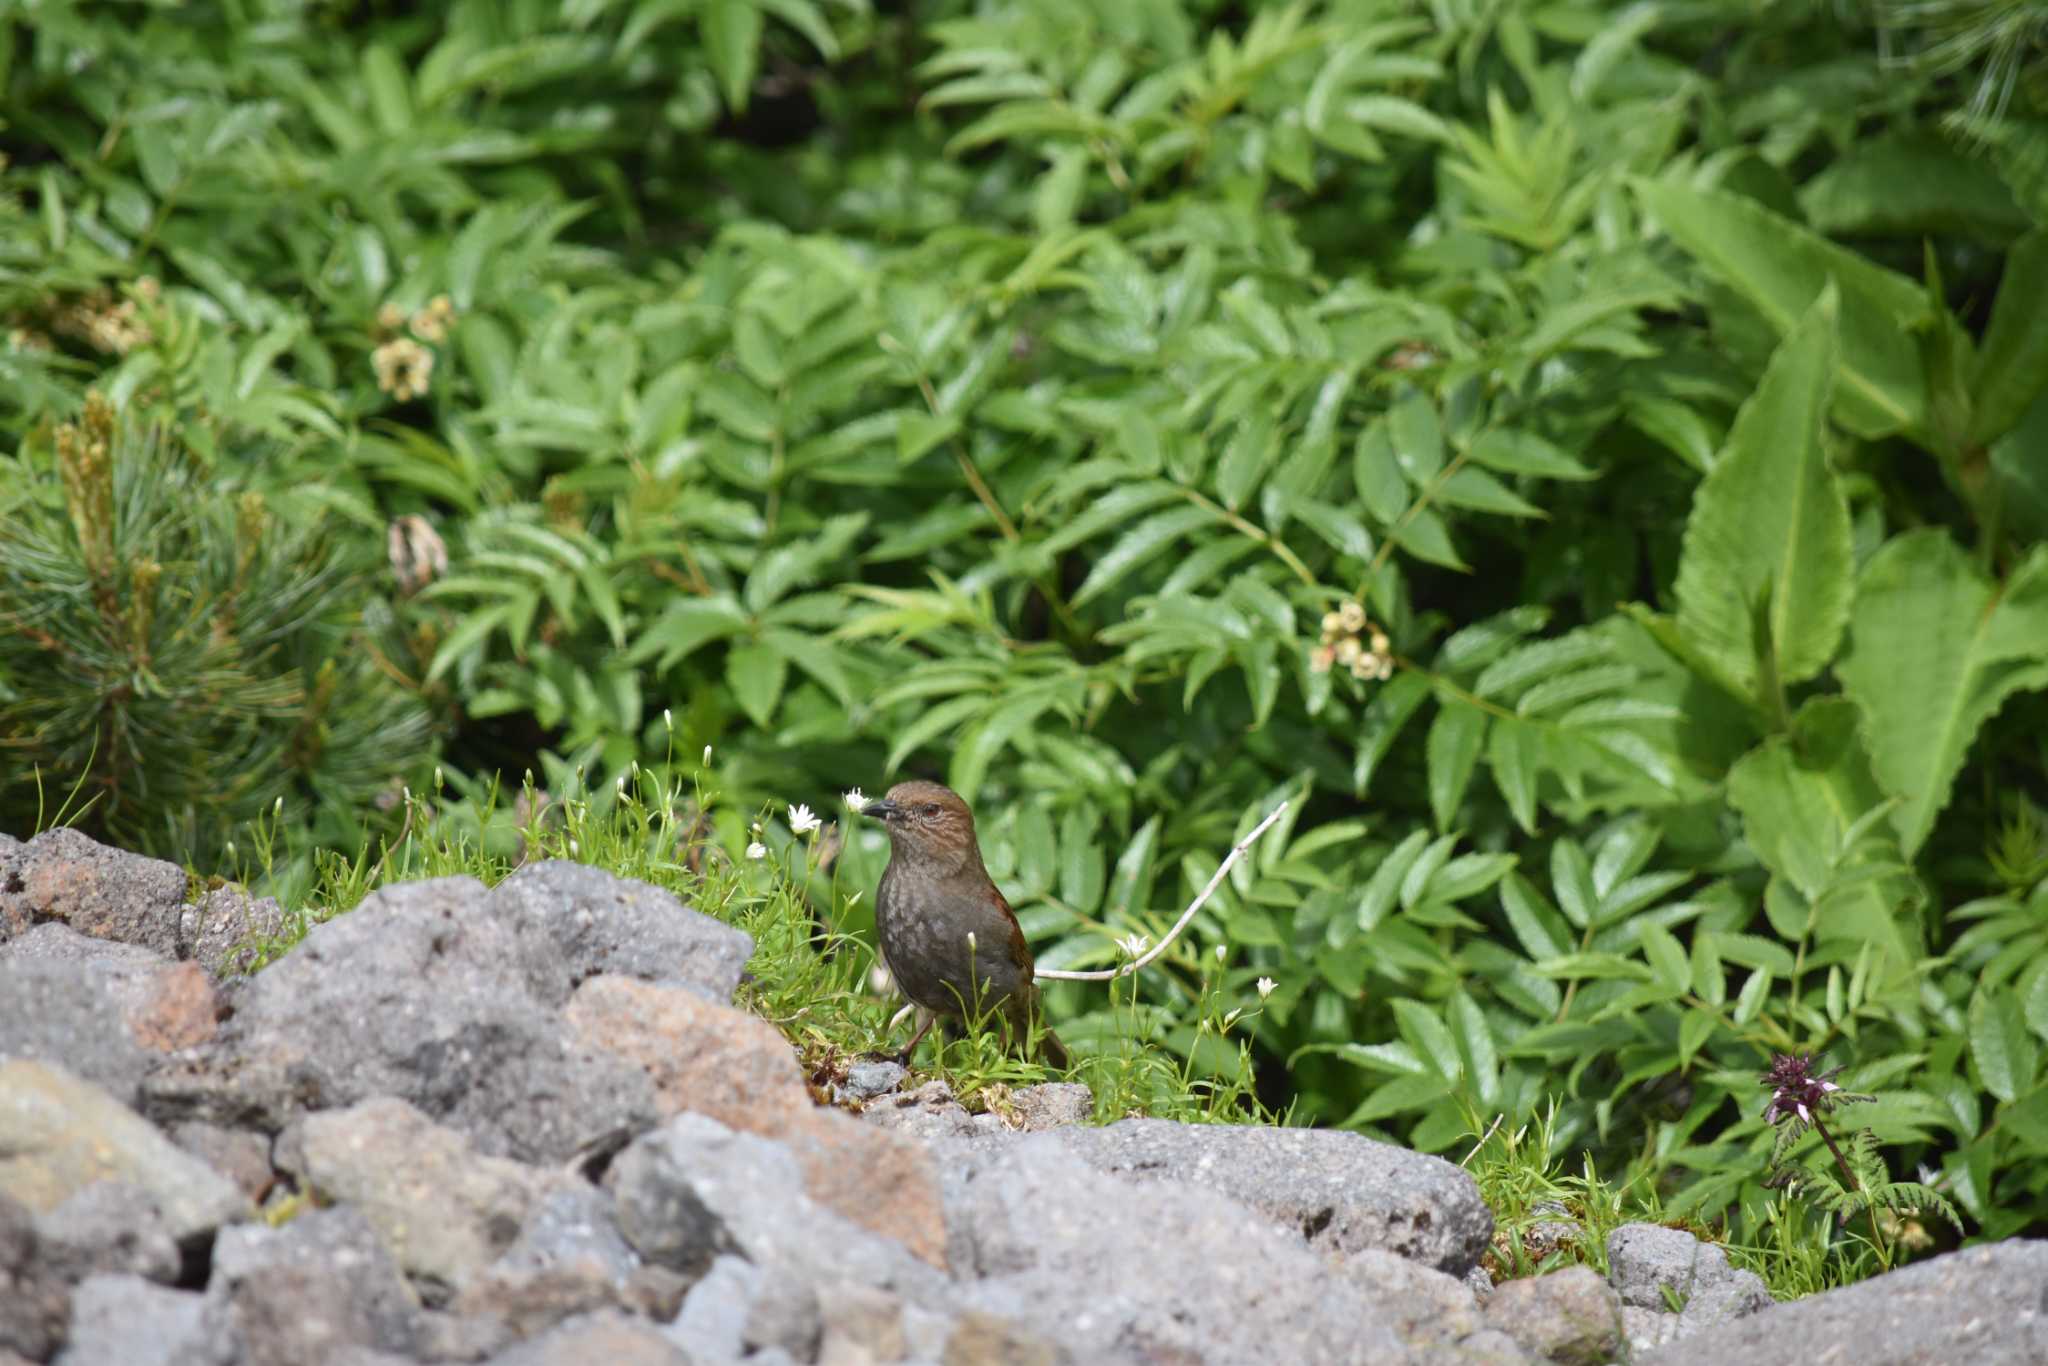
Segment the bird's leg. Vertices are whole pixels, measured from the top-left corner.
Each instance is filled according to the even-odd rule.
[[[937,1015],[920,1007],[917,1011],[920,1021],[919,1026],[909,1042],[898,1054],[896,1060],[905,1067],[909,1065],[916,1048],[937,1021]]]

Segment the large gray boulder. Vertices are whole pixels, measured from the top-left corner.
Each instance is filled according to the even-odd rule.
[[[2015,1240],[1948,1253],[1870,1280],[1775,1307],[1644,1354],[1637,1359],[1652,1366],[1716,1366],[1733,1361],[1746,1366],[1815,1366],[1836,1361],[1864,1366],[1943,1366],[1951,1362],[1976,1366],[2035,1366],[2048,1360],[2048,1241]]]

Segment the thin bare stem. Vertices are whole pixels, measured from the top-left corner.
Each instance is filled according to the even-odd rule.
[[[1133,961],[1113,969],[1084,971],[1038,969],[1034,975],[1037,980],[1093,981],[1112,981],[1135,973],[1162,955],[1212,895],[1238,859],[1271,827],[1288,808],[1291,803],[1283,801],[1229,851],[1214,874],[1158,945]]]

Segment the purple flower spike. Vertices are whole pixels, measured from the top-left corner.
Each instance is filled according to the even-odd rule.
[[[1838,1067],[1820,1073],[1815,1070],[1815,1060],[1809,1055],[1774,1055],[1761,1084],[1772,1089],[1772,1097],[1764,1112],[1765,1123],[1773,1125],[1791,1115],[1802,1125],[1811,1124],[1817,1114],[1823,1113],[1829,1105],[1824,1098],[1842,1090],[1832,1079],[1843,1069]]]

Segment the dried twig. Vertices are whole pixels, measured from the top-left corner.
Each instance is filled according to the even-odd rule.
[[[1038,969],[1034,975],[1037,980],[1089,981],[1109,981],[1133,974],[1163,954],[1207,901],[1236,862],[1279,818],[1291,804],[1283,801],[1229,851],[1214,874],[1159,944],[1131,962],[1112,969],[1084,971]]]

